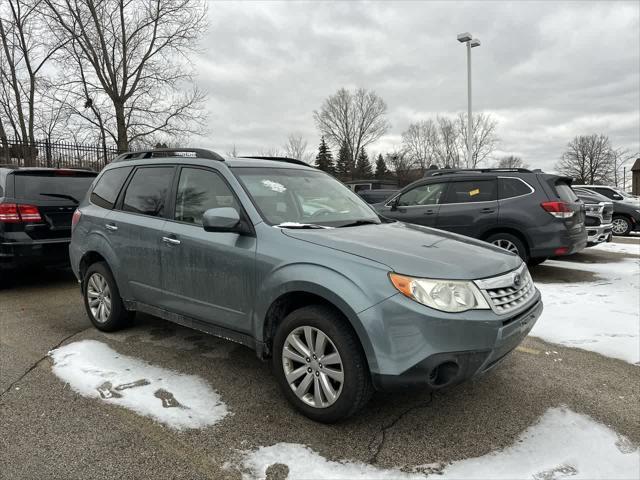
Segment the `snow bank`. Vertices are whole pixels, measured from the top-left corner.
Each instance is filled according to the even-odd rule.
[[[364,463],[343,461],[339,462],[327,460],[306,446],[296,444],[282,443],[267,447],[262,447],[246,456],[242,465],[247,473],[244,478],[265,478],[267,467],[278,462],[289,467],[288,480],[304,479],[359,480],[422,480],[426,478],[449,479],[515,479],[558,480],[569,476],[571,480],[588,479],[636,479],[640,470],[640,455],[637,448],[625,438],[587,416],[581,415],[564,408],[554,408],[547,411],[537,424],[527,429],[510,448],[480,457],[455,462],[449,466],[427,465],[414,468],[412,472],[406,472],[399,469],[381,469]]]
[[[555,268],[591,272],[595,274],[595,280],[586,282],[564,283],[535,283],[542,294],[542,298],[545,305],[543,314],[530,333],[547,341],[573,347],[578,347],[632,363],[640,363],[640,257],[631,257],[610,263],[579,263],[568,260],[558,261],[551,260],[543,264]],[[640,250],[640,245],[618,244],[603,244],[592,248],[629,253],[635,248]]]
[[[174,371],[155,366],[135,358],[119,354],[104,343],[92,340],[84,340],[66,345],[48,353],[53,361],[53,373],[83,396],[94,398],[130,409],[141,415],[150,417],[174,429],[202,428],[215,424],[228,414],[227,408],[218,395],[207,383],[197,376],[180,374]]]

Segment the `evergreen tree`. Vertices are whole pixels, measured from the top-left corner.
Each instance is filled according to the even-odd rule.
[[[352,171],[351,164],[351,157],[349,149],[347,143],[343,141],[340,148],[338,158],[336,164],[336,175],[339,179],[344,180],[348,180]]]
[[[380,153],[376,162],[375,177],[378,179],[383,179],[387,177],[388,177],[389,173],[390,173],[388,169],[385,161],[382,155]]]
[[[373,177],[373,171],[372,166],[369,160],[365,150],[361,148],[356,162],[354,175],[359,179],[367,179]]]
[[[332,153],[325,141],[323,136],[321,140],[316,158],[316,167],[319,169],[331,174],[335,174],[335,167]]]

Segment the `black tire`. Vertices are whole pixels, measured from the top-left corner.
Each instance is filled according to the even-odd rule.
[[[500,247],[499,243],[505,244],[507,242],[514,246],[517,251],[516,253],[521,257],[523,261],[527,262],[529,260],[528,256],[528,252],[525,244],[517,237],[511,234],[507,233],[497,233],[488,237],[485,241],[493,244]]]
[[[622,236],[627,236],[631,233],[632,225],[629,219],[623,216],[614,216],[612,221],[613,223],[613,235]],[[624,230],[621,229],[624,228]]]
[[[118,330],[128,326],[131,322],[133,317],[133,313],[126,310],[119,293],[117,285],[109,268],[105,262],[97,262],[90,265],[85,273],[83,280],[83,296],[85,308],[88,316],[93,325],[101,331],[110,332]],[[108,294],[110,301],[110,310],[101,318],[101,313],[94,313],[90,304],[90,300],[96,300],[92,296],[98,291],[95,287],[99,279],[103,279],[108,288]],[[101,298],[105,299],[108,295],[104,292]]]
[[[272,365],[274,374],[287,400],[300,412],[312,420],[324,423],[333,423],[350,417],[368,403],[373,391],[368,365],[358,338],[339,313],[333,309],[322,305],[310,305],[294,311],[287,315],[278,327],[274,339]],[[343,380],[336,400],[328,406],[318,407],[309,404],[297,396],[286,377],[283,352],[288,335],[303,327],[311,327],[326,335],[331,344],[327,344],[330,352],[335,348],[341,361]],[[316,372],[303,373],[298,384],[299,386],[309,375],[312,380],[308,395],[313,396],[311,391],[321,386],[322,378],[329,378],[321,369],[326,369],[329,365],[322,365],[320,357],[315,364],[313,359],[309,365],[301,364],[299,368],[305,369],[313,367]],[[330,401],[328,396],[323,393],[321,398]],[[313,374],[322,376],[315,380]],[[288,360],[297,366],[295,361]],[[332,383],[334,387],[338,384]]]
[[[530,258],[527,263],[529,267],[534,267],[541,264],[547,260],[549,258],[547,257],[537,257],[535,258]]]

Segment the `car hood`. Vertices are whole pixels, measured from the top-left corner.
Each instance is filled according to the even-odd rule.
[[[490,277],[512,270],[520,266],[522,262],[519,257],[482,241],[440,230],[399,222],[374,225],[365,225],[332,229],[283,229],[283,233],[287,236],[369,259],[386,265],[390,270],[410,276],[449,279],[469,280]]]

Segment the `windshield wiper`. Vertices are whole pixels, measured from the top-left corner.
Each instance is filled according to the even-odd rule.
[[[72,196],[63,194],[49,193],[39,193],[40,195],[53,197],[71,200],[72,201],[76,204],[80,204],[78,200]]]
[[[374,224],[379,224],[382,222],[378,222],[374,220],[368,220],[360,219],[362,220],[358,220],[348,223],[339,226],[339,228],[365,225]]]
[[[304,223],[292,222],[284,222],[274,226],[282,228],[301,229],[330,229],[334,227],[325,226],[317,224]]]

